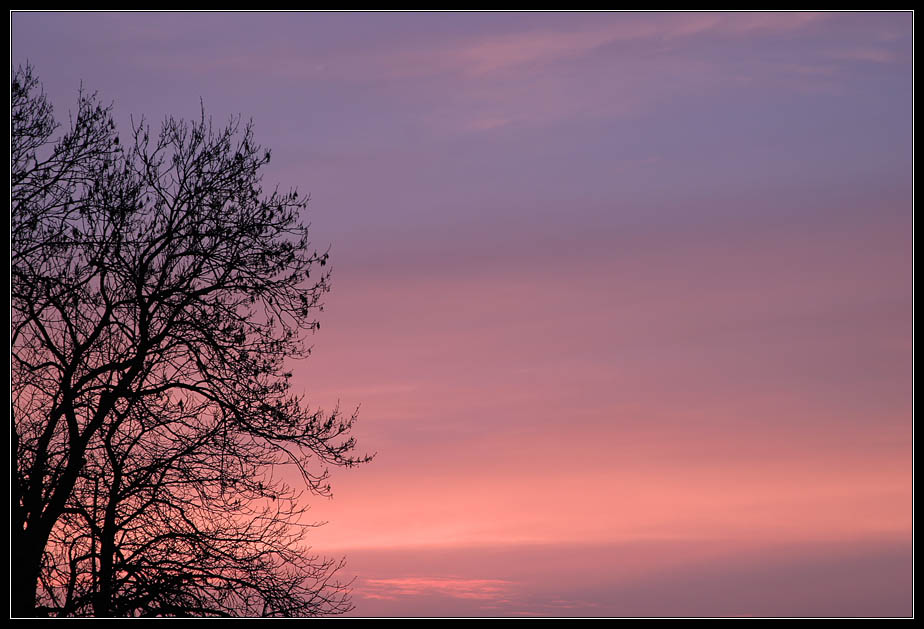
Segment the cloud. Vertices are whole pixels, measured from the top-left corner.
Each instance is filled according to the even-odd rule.
[[[875,47],[856,47],[858,48],[844,49],[830,52],[827,56],[835,60],[848,61],[858,61],[878,63],[892,63],[897,60],[897,56],[891,51]]]
[[[382,105],[380,111],[391,107],[409,117],[408,126],[442,134],[492,133],[516,125],[542,125],[572,118],[609,119],[637,113],[657,102],[676,99],[679,93],[711,91],[730,81],[741,83],[741,71],[755,84],[775,72],[746,50],[730,72],[726,59],[711,56],[715,43],[750,44],[760,38],[803,30],[834,16],[829,13],[776,12],[772,13],[620,13],[590,16],[576,15],[517,21],[505,31],[471,28],[437,38],[426,19],[419,18],[419,29],[411,38],[366,38],[350,46],[318,47],[284,35],[247,50],[221,43],[213,46],[208,55],[191,54],[190,43],[165,51],[148,48],[138,53],[146,66],[195,75],[255,76],[268,81],[310,82],[313,86],[350,86]]]
[[[363,579],[355,589],[356,593],[366,598],[385,600],[395,600],[402,597],[436,596],[447,596],[453,598],[492,601],[498,603],[507,602],[507,598],[514,583],[506,580],[446,577],[398,577],[377,579],[373,578]]]
[[[150,65],[191,72],[236,71],[261,71],[296,79],[323,78],[350,81],[413,78],[443,75],[486,77],[532,65],[547,64],[578,58],[612,43],[652,43],[658,45],[704,37],[738,37],[798,30],[829,17],[831,13],[774,13],[620,13],[594,17],[583,23],[563,25],[563,20],[548,20],[549,26],[513,29],[506,33],[470,34],[437,40],[425,36],[427,24],[421,24],[422,36],[407,42],[382,41],[361,43],[351,48],[322,53],[286,38],[243,52],[239,48],[214,44],[210,55],[190,58],[188,47],[194,45],[192,38],[180,38],[181,47],[170,52],[148,48],[143,55]],[[154,30],[132,22],[132,32],[149,37]]]
[[[651,42],[658,44],[701,36],[734,37],[763,33],[798,30],[825,18],[827,14],[813,13],[760,13],[736,14],[694,13],[653,15],[625,14],[614,15],[602,25],[596,21],[574,28],[551,28],[516,31],[498,35],[481,36],[401,51],[378,57],[378,61],[395,76],[417,76],[429,74],[451,73],[474,77],[485,77],[530,65],[547,64],[580,57],[609,44]]]

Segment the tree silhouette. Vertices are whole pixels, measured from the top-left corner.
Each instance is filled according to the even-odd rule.
[[[307,229],[298,218],[308,199],[295,191],[263,193],[260,172],[271,156],[254,143],[250,125],[235,121],[216,129],[204,114],[193,123],[167,118],[155,135],[144,122],[133,124],[129,142],[120,141],[109,109],[82,91],[68,127],[59,137],[50,106],[30,66],[14,71],[11,88],[11,180],[12,610],[14,615],[214,615],[297,616],[341,613],[350,609],[348,586],[336,579],[341,562],[311,555],[303,536],[314,524],[304,519],[304,494],[329,495],[328,467],[357,465],[371,457],[353,454],[352,416],[313,410],[291,389],[287,361],[308,356],[307,334],[319,326],[314,316],[329,285],[328,255],[308,249]],[[297,469],[305,488],[289,487],[280,471]]]

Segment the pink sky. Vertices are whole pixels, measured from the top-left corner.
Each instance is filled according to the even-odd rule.
[[[360,408],[359,447],[378,454],[372,464],[333,475],[334,500],[315,503],[310,514],[329,523],[312,534],[315,551],[346,557],[355,580],[355,615],[641,616],[682,615],[911,615],[913,610],[913,14],[906,13],[306,14],[13,14],[13,62],[31,61],[60,112],[71,106],[80,81],[114,103],[117,116],[197,115],[201,98],[216,121],[243,112],[275,159],[265,181],[310,191],[314,243],[331,249],[334,281],[310,361],[294,366],[300,385],[320,407]]]
[[[474,259],[461,273],[428,270],[340,276],[340,286],[354,286],[331,298],[325,327],[304,377],[318,398],[362,405],[361,443],[376,444],[378,457],[368,468],[337,475],[335,500],[315,506],[314,517],[331,521],[315,535],[316,546],[345,553],[358,580],[358,614],[510,614],[525,611],[553,615],[768,614],[772,615],[909,614],[912,515],[911,301],[900,294],[911,282],[910,248],[878,245],[899,237],[899,222],[878,227],[821,224],[799,233],[767,227],[728,234],[721,240],[642,238],[627,250],[579,253],[535,273],[526,253],[505,270]],[[612,587],[613,596],[556,605],[534,596],[536,588],[573,561],[574,586]],[[704,596],[715,604],[671,598],[701,569],[711,574]],[[646,582],[648,603],[621,608],[617,591]],[[766,579],[784,580],[788,569],[799,586],[760,599]],[[829,591],[805,579],[807,568],[837,572]],[[553,563],[520,572],[510,566],[547,556]],[[465,552],[488,557],[484,562],[456,562]],[[894,558],[870,573],[881,552]],[[725,587],[743,590],[728,600]]]

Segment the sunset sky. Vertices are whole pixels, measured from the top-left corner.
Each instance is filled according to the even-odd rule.
[[[80,85],[111,103],[126,138],[131,118],[198,117],[201,102],[217,123],[237,113],[253,120],[257,140],[274,152],[263,183],[308,192],[313,246],[330,251],[334,277],[310,360],[294,366],[298,387],[319,407],[360,408],[355,437],[375,461],[333,475],[333,500],[315,499],[311,514],[329,523],[311,535],[315,552],[346,557],[358,616],[625,616],[907,616],[913,613],[913,13],[232,13],[15,13],[11,17],[12,63],[32,63],[60,117],[74,106]]]

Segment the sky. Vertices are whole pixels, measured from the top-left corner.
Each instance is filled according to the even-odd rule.
[[[198,117],[201,105],[218,122],[237,114],[253,120],[256,139],[274,152],[263,181],[307,192],[313,245],[331,252],[333,279],[310,360],[294,365],[296,383],[318,407],[360,408],[354,435],[374,462],[333,474],[333,499],[312,501],[312,517],[328,522],[311,536],[316,553],[346,557],[357,616],[907,616],[913,614],[913,13],[12,13],[12,63],[32,63],[58,113],[72,110],[81,85],[112,104],[121,129],[139,118]]]

